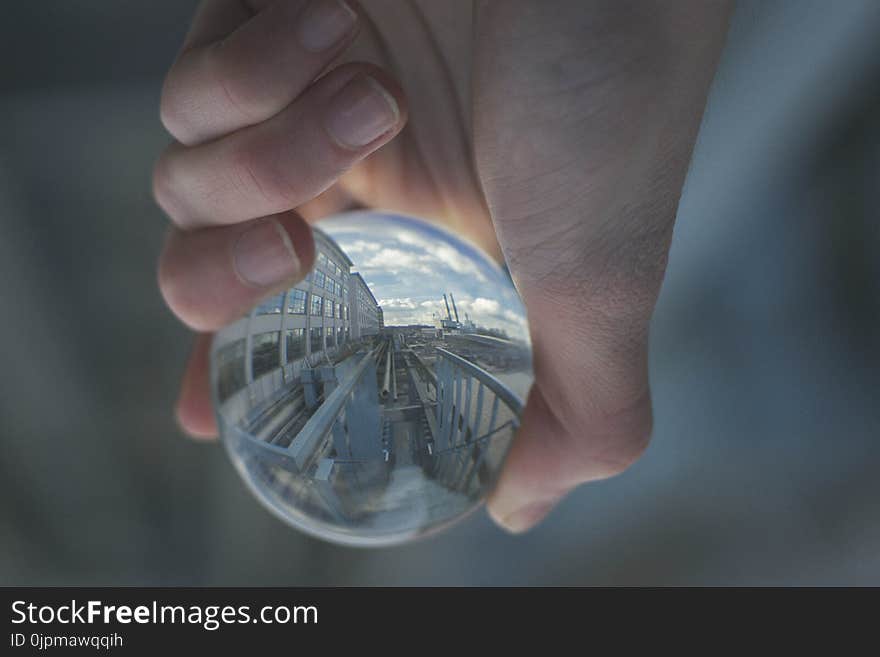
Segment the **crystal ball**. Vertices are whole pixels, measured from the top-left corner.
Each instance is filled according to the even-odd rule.
[[[449,525],[480,506],[495,481],[519,423],[525,397],[532,382],[531,349],[524,307],[508,274],[476,246],[424,220],[380,212],[350,212],[321,220],[315,230],[316,262],[304,281],[263,301],[247,315],[217,333],[211,348],[212,395],[222,440],[236,468],[258,499],[285,522],[317,537],[348,545],[379,546],[407,541]]]

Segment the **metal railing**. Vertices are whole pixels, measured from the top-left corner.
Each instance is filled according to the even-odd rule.
[[[336,382],[332,391],[328,391],[325,381],[324,399],[289,445],[288,451],[297,463],[303,465],[311,458],[322,439],[332,433],[334,446],[340,458],[367,458],[371,456],[371,442],[375,442],[378,450],[378,434],[381,428],[376,399],[376,359],[380,348],[374,348],[365,354],[350,373],[340,382]],[[352,433],[349,427],[356,427],[357,431]],[[375,425],[373,432],[370,425]]]
[[[243,466],[255,471],[254,483],[284,508],[288,506],[305,509],[320,517],[339,520],[356,516],[361,500],[386,483],[389,475],[389,465],[383,457],[381,437],[382,420],[377,399],[376,362],[382,355],[382,346],[356,356],[357,360],[351,367],[340,369],[328,365],[310,370],[303,377],[302,389],[311,400],[312,413],[286,447],[262,441],[238,427],[233,428]]]
[[[385,342],[357,355],[346,365],[316,368],[303,377],[303,423],[287,446],[267,443],[236,427],[237,441],[256,461],[246,458],[249,467],[258,467],[266,490],[271,489],[276,500],[282,498],[329,518],[353,519],[374,506],[370,500],[379,500],[394,471],[393,441],[388,422],[410,422],[411,435],[409,464],[420,467],[425,477],[456,493],[475,497],[490,483],[519,423],[524,403],[509,387],[488,371],[446,349],[437,348],[434,363],[406,348],[400,355],[408,371],[409,391],[418,395],[418,404],[409,399],[404,410],[382,406],[392,396],[396,356]],[[399,456],[406,462],[409,458],[403,451]]]
[[[501,459],[511,437],[518,427],[524,403],[511,389],[487,371],[448,350],[437,348],[436,372],[437,380],[437,399],[434,442],[430,447],[434,463],[433,474],[436,480],[449,488],[468,494],[478,493],[489,474],[483,467],[487,458]]]

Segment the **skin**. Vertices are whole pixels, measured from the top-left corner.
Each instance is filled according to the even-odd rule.
[[[678,201],[710,84],[726,32],[731,3],[724,1],[635,2],[584,0],[471,2],[361,1],[352,31],[321,53],[303,47],[303,17],[311,4],[303,0],[204,0],[162,92],[161,117],[175,141],[159,158],[154,175],[154,196],[173,222],[159,264],[159,285],[173,313],[200,334],[183,378],[177,413],[182,428],[198,438],[217,435],[209,398],[207,356],[210,334],[253,306],[259,299],[294,284],[309,270],[315,255],[308,222],[352,206],[380,207],[429,218],[464,235],[507,263],[530,316],[536,378],[519,431],[487,510],[508,531],[522,532],[540,521],[561,498],[581,483],[617,475],[635,462],[648,446],[652,423],[646,359],[649,323],[664,274]],[[327,105],[349,81],[370,78],[397,101],[397,121],[364,147],[348,148],[327,134]],[[302,266],[276,283],[255,285],[237,273],[232,253],[244,230],[270,216],[287,234]]]

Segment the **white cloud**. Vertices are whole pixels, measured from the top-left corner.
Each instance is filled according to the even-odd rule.
[[[469,304],[472,312],[478,315],[498,315],[500,310],[500,305],[498,301],[479,297]]]
[[[361,254],[367,252],[375,252],[380,250],[381,246],[375,242],[369,242],[362,240],[346,243],[345,250],[348,255],[355,254]]]
[[[524,326],[528,323],[524,315],[515,312],[509,309],[505,309],[502,316],[510,322],[522,326]]]
[[[398,298],[380,299],[379,304],[383,309],[383,311],[391,309],[414,309],[417,307],[415,302],[410,298]]]
[[[382,273],[402,274],[413,273],[431,274],[433,270],[417,253],[405,251],[395,248],[386,247],[367,257],[359,267],[363,270],[375,270]]]
[[[448,243],[436,240],[430,240],[412,231],[402,230],[397,232],[395,236],[400,243],[422,250],[430,259],[447,266],[458,274],[474,276],[478,281],[485,282],[486,278],[475,262]]]
[[[386,311],[383,309],[386,325],[397,325],[420,324],[435,325],[435,320],[431,315],[422,311],[397,308]]]

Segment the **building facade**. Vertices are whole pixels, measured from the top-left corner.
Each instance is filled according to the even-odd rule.
[[[380,321],[379,317],[381,310],[372,292],[360,274],[356,272],[350,274],[350,303],[352,336],[357,339],[377,334],[380,329]]]
[[[273,389],[296,377],[303,366],[314,364],[352,339],[349,294],[351,261],[335,242],[320,232],[315,231],[316,264],[305,279],[292,288],[265,300],[249,314],[223,330],[223,344],[217,346],[214,357],[220,384],[219,396],[221,401],[258,382]]]

